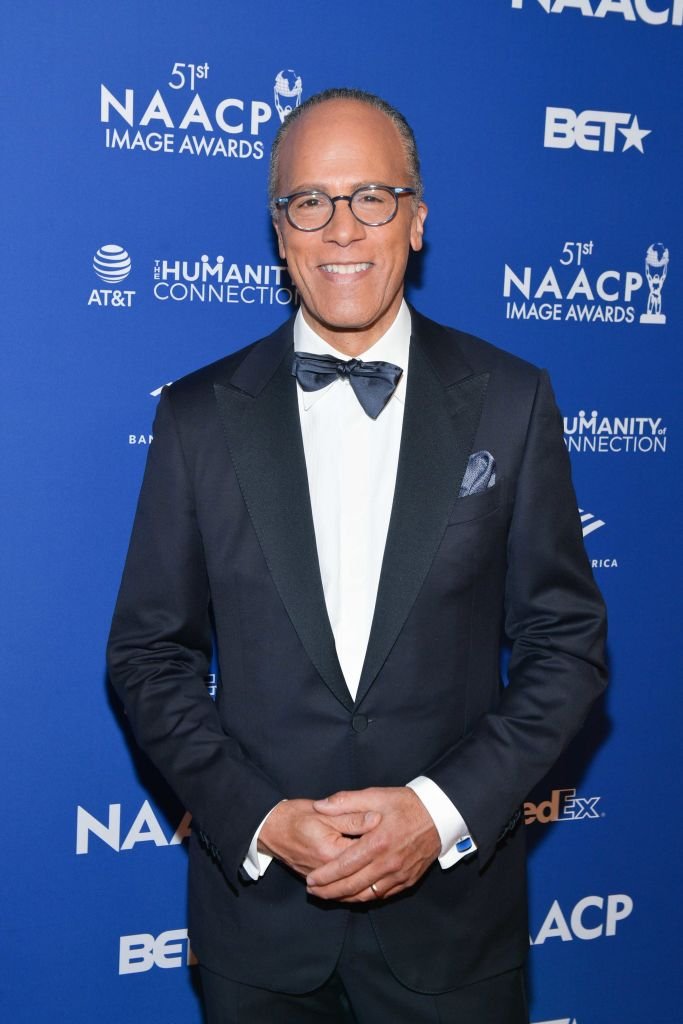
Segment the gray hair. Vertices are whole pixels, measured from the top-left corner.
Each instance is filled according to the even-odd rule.
[[[278,130],[271,148],[268,191],[270,211],[274,217],[276,210],[274,201],[278,194],[279,158],[281,146],[294,123],[310,109],[331,100],[346,100],[360,102],[380,111],[390,118],[399,133],[406,157],[411,184],[416,191],[415,202],[419,202],[423,195],[423,184],[420,168],[420,162],[414,132],[404,115],[386,101],[376,95],[359,89],[349,88],[330,88],[311,96],[287,115]]]

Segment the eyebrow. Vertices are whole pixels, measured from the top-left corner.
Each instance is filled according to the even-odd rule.
[[[289,195],[305,191],[316,191],[323,192],[327,194],[331,194],[331,190],[325,185],[313,182],[303,182],[290,190]],[[352,184],[349,188],[348,195],[363,187],[371,185],[383,185],[386,183],[381,180],[375,179],[368,179]]]

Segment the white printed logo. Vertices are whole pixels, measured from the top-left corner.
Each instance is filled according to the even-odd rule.
[[[578,901],[571,911],[568,920],[563,912],[557,899],[553,902],[535,938],[530,937],[530,944],[534,946],[542,945],[550,939],[559,938],[563,943],[576,939],[588,941],[603,937],[612,937],[616,935],[618,923],[631,915],[634,904],[632,898],[625,894],[616,894],[605,897],[594,895],[587,896]]]
[[[565,444],[570,452],[590,452],[619,454],[626,452],[633,454],[659,452],[667,452],[667,427],[662,425],[662,417],[636,416],[612,417],[599,415],[597,410],[593,409],[588,418],[585,409],[580,409],[577,416],[564,417]]]
[[[606,525],[604,520],[598,518],[589,512],[579,509],[580,518],[582,526],[582,532],[584,539]],[[591,558],[591,569],[606,569],[619,568],[617,557],[605,555],[603,551],[602,556],[597,558]],[[572,791],[559,791],[571,793]]]
[[[582,533],[584,538],[606,525],[604,521],[596,518],[592,513],[579,509],[582,526]]]
[[[535,1024],[577,1024],[576,1018],[563,1018],[559,1019],[535,1022]]]
[[[666,325],[666,317],[662,312],[662,301],[661,292],[668,272],[669,256],[669,251],[662,242],[651,244],[646,253],[645,264],[646,276],[649,288],[649,293],[646,312],[640,316],[640,324]]]
[[[295,108],[301,104],[302,94],[302,80],[293,69],[282,70],[276,75],[274,85],[274,101],[281,122],[283,122],[286,116]]]
[[[570,149],[575,145],[584,150],[591,151],[614,152],[617,139],[616,132],[620,132],[623,137],[623,143],[620,151],[624,152],[633,148],[644,154],[643,139],[651,133],[651,129],[640,128],[637,115],[627,113],[587,110],[577,113],[570,108],[554,107],[546,107],[544,148]]]
[[[149,802],[145,800],[121,842],[121,804],[109,804],[107,822],[98,819],[81,806],[77,806],[76,845],[76,855],[88,854],[91,834],[116,852],[131,851],[138,843],[151,842],[157,847],[179,846],[190,834],[191,815],[188,811],[184,814],[173,834],[167,838]]]
[[[138,973],[149,971],[155,966],[164,969],[195,965],[197,961],[189,945],[187,929],[177,929],[163,932],[156,937],[151,934],[143,933],[121,936],[119,944],[119,975]]]
[[[107,244],[98,249],[93,260],[93,268],[98,277],[106,283],[113,284],[121,282],[130,274],[132,266],[130,256],[123,247],[113,244]]]
[[[93,259],[92,266],[95,273],[106,285],[118,285],[127,278],[131,272],[132,264],[130,256],[122,246],[115,244],[105,244],[98,249]],[[133,305],[134,290],[109,287],[92,289],[86,305],[91,306],[123,308],[129,308]]]
[[[670,257],[668,248],[661,242],[651,244],[646,251],[644,273],[641,269],[607,266],[599,258],[599,250],[593,239],[586,241],[566,241],[555,261],[546,266],[527,265],[521,268],[513,263],[504,263],[503,292],[506,319],[548,321],[587,324],[631,325],[637,322],[647,325],[660,325],[667,322],[662,310],[662,289],[667,276]],[[646,300],[640,293],[646,282],[650,291]],[[645,309],[638,319],[636,301]]]
[[[210,673],[205,680],[206,687],[209,694],[212,699],[215,699],[217,693],[218,687],[218,677],[216,673]]]
[[[198,259],[186,260],[155,258],[153,270],[153,295],[158,301],[189,302],[288,306],[296,302],[297,294],[287,275],[287,269],[285,265],[228,263],[223,255],[218,255],[212,260],[206,253]]]
[[[648,0],[543,0],[535,0],[546,13],[560,14],[568,10],[574,11],[578,10],[583,17],[605,18],[609,14],[620,15],[625,21],[634,22],[638,20],[654,26],[666,25],[669,21],[672,26],[683,26],[683,0],[673,0],[669,7],[652,9]],[[523,9],[524,0],[511,0],[512,9]]]
[[[214,84],[215,73],[207,61],[191,63],[176,61],[168,73],[168,80],[150,96],[147,91],[141,107],[134,88],[113,90],[102,82],[100,86],[100,122],[104,127],[104,144],[106,149],[195,156],[261,160],[265,152],[261,131],[273,118],[273,107],[263,99],[226,96],[210,101],[207,94]],[[275,108],[281,121],[302,101],[302,77],[292,70],[282,70],[275,76],[274,93]]]

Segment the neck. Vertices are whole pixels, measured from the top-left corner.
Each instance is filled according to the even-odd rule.
[[[359,357],[384,336],[395,321],[399,311],[403,297],[403,291],[399,294],[389,309],[385,311],[371,324],[353,328],[326,323],[318,320],[310,314],[306,306],[302,304],[302,314],[309,327],[321,338],[341,354],[352,357]]]

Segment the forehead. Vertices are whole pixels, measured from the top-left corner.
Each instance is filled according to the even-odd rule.
[[[314,186],[343,189],[369,182],[377,182],[394,185],[409,184],[407,158],[402,140],[393,121],[381,111],[361,102],[336,100],[326,102],[310,109],[294,124],[282,143],[279,158],[279,186],[281,191],[288,192],[304,187]]]

